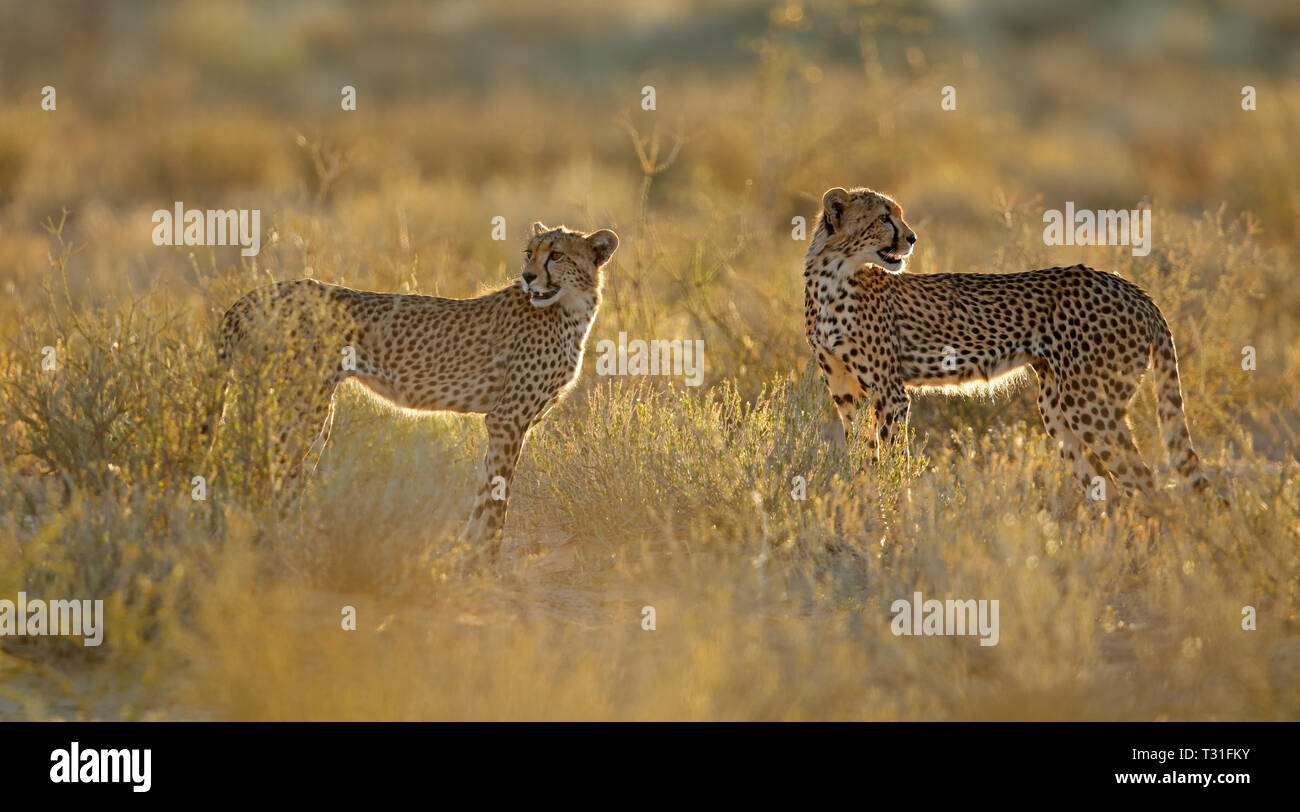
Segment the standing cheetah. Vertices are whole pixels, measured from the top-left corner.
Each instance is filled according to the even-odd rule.
[[[484,462],[486,474],[464,534],[467,541],[488,543],[488,555],[495,555],[506,512],[508,489],[528,430],[559,400],[579,374],[586,339],[600,303],[601,269],[617,248],[619,238],[609,229],[585,234],[562,227],[550,228],[535,222],[525,252],[521,281],[477,298],[462,300],[356,290],[305,279],[274,284],[246,294],[227,311],[223,322],[221,359],[228,367],[237,348],[254,354],[253,335],[259,336],[264,357],[274,357],[275,371],[294,370],[280,385],[294,411],[294,419],[278,431],[272,463],[272,489],[277,495],[290,493],[310,448],[327,442],[333,417],[333,393],[340,382],[351,377],[398,406],[416,410],[484,413],[489,440]]]
[[[1175,347],[1166,321],[1147,293],[1119,276],[1078,265],[1007,274],[900,274],[917,238],[903,220],[901,207],[887,196],[862,188],[851,190],[829,189],[804,262],[806,333],[839,414],[847,440],[855,414],[855,398],[870,398],[876,429],[868,448],[876,461],[881,447],[897,439],[909,413],[909,388],[957,386],[976,381],[995,381],[1028,364],[1039,380],[1038,406],[1047,430],[1076,476],[1089,488],[1094,476],[1110,477],[1127,493],[1152,491],[1155,480],[1134,446],[1126,418],[1128,405],[1151,358],[1159,381],[1159,416],[1165,445],[1177,471],[1201,490],[1208,485],[1191,442],[1183,412]]]

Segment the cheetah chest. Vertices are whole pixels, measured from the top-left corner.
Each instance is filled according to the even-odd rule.
[[[816,296],[816,308],[810,338],[815,348],[824,350],[838,357],[844,356],[849,348],[861,344],[864,336],[863,317],[867,304],[861,293],[847,286],[835,286],[822,281],[819,285]]]

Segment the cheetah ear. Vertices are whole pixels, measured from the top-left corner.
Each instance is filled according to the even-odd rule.
[[[545,233],[548,229],[541,221],[537,221],[532,224],[532,235],[535,236]]]
[[[849,193],[843,187],[835,187],[830,189],[824,194],[822,202],[824,213],[824,219],[831,233],[839,228],[842,215],[850,199]]]
[[[617,248],[619,241],[617,235],[612,231],[605,229],[591,233],[585,237],[595,253],[595,263],[597,267],[601,266],[610,258]]]

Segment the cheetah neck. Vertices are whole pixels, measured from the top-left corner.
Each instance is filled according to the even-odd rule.
[[[574,295],[561,302],[556,309],[562,316],[565,335],[572,340],[580,351],[591,328],[600,304],[600,296],[597,292],[589,295]]]
[[[889,289],[892,274],[868,264],[855,268],[850,267],[851,257],[837,249],[823,250],[819,240],[814,240],[805,260],[805,318],[806,336],[812,345],[833,348],[844,341],[844,326],[841,322],[849,313],[869,311],[879,305],[881,296]]]
[[[806,255],[804,277],[810,284],[814,278],[833,283],[832,287],[837,287],[863,275],[874,276],[890,273],[869,263],[861,264],[857,267],[850,267],[851,257],[839,248],[824,248],[822,238],[814,240]]]
[[[560,303],[559,308],[566,316],[589,322],[593,319],[600,303],[599,293],[585,295],[579,294],[573,294]]]
[[[565,344],[570,371],[566,380],[569,386],[575,380],[582,366],[586,340],[594,321],[600,302],[599,292],[589,296],[572,297],[577,301],[564,301],[555,309],[562,317],[562,335]]]

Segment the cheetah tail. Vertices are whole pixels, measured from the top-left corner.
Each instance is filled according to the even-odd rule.
[[[1175,470],[1190,481],[1197,492],[1204,491],[1211,484],[1201,469],[1200,460],[1193,447],[1184,412],[1176,352],[1172,335],[1165,318],[1157,313],[1152,326],[1152,345],[1153,367],[1157,382],[1157,415],[1164,445]]]

